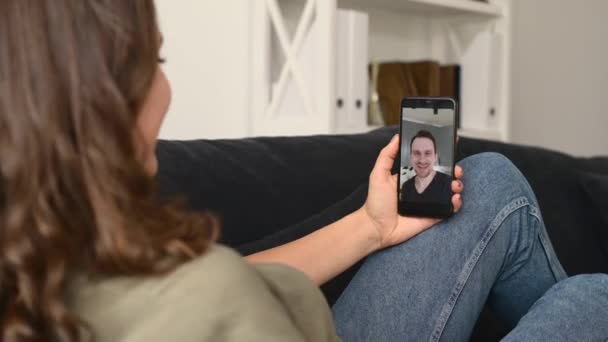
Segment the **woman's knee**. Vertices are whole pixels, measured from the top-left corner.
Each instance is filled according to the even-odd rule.
[[[598,301],[603,301],[608,311],[608,274],[589,274],[579,275],[564,279],[553,286],[546,295],[559,297],[565,299],[572,299]]]
[[[493,176],[514,177],[518,177],[520,173],[516,166],[506,157],[500,153],[492,152],[485,152],[470,156],[462,160],[459,164],[465,169],[466,167],[465,174],[478,174],[481,176],[490,176],[496,178]]]
[[[608,274],[589,274],[576,276],[563,280],[556,284],[540,298],[518,324],[516,328],[506,337],[504,341],[551,340],[588,341],[604,341],[608,336]]]
[[[473,193],[474,196],[482,196],[486,197],[493,194],[503,199],[510,199],[522,196],[529,197],[531,201],[535,202],[535,197],[529,184],[526,179],[517,167],[507,158],[501,154],[492,152],[486,152],[467,157],[458,164],[464,169],[465,195]]]
[[[559,282],[549,289],[537,302],[532,310],[541,315],[549,313],[556,317],[556,321],[561,321],[568,322],[574,327],[579,327],[578,331],[589,330],[595,330],[600,331],[605,334],[604,338],[608,337],[608,293],[608,275],[604,274],[588,274],[570,277]]]

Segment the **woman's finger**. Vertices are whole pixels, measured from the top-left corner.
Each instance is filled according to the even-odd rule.
[[[456,165],[455,168],[455,178],[457,179],[461,179],[463,177],[464,173],[463,169],[458,165]]]
[[[460,194],[454,194],[452,197],[452,202],[454,209],[454,213],[457,213],[462,207],[462,199]]]
[[[456,193],[460,193],[463,191],[464,187],[464,185],[462,181],[460,180],[453,180],[451,185],[452,191],[452,192]]]

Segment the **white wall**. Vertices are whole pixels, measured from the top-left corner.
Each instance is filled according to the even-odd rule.
[[[215,138],[240,137],[246,136],[249,130],[249,100],[246,86],[249,81],[249,60],[250,48],[248,34],[250,23],[250,0],[156,0],[161,30],[164,36],[163,56],[168,60],[164,67],[173,88],[173,99],[171,108],[160,133],[161,138],[171,139]]]
[[[538,145],[578,155],[608,155],[608,88],[608,23],[605,18],[608,13],[608,0],[513,0],[512,107],[511,138],[514,142]]]

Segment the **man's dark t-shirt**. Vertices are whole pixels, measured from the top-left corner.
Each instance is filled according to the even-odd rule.
[[[422,193],[418,193],[415,187],[415,177],[413,177],[403,184],[401,194],[403,199],[409,202],[431,202],[440,203],[449,202],[452,196],[451,185],[452,177],[437,171],[433,179],[426,189]]]

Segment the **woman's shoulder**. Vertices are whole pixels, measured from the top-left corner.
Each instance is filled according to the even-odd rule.
[[[211,287],[219,285],[223,287],[227,284],[234,285],[240,285],[239,281],[257,277],[256,271],[236,252],[231,249],[221,245],[217,244],[211,246],[205,254],[181,265],[159,282],[159,289],[169,290],[175,287],[186,286],[191,282],[198,286]]]
[[[208,305],[218,302],[222,302],[230,298],[238,298],[239,294],[245,294],[255,291],[262,291],[265,285],[264,276],[252,265],[248,263],[236,252],[219,244],[214,244],[204,254],[180,265],[170,272],[162,275],[146,276],[139,276],[101,277],[94,275],[81,276],[74,279],[70,287],[73,303],[86,306],[89,302],[93,308],[103,308],[107,298],[111,298],[134,309],[138,307],[163,306],[186,301],[190,303],[199,302]],[[119,303],[113,303],[114,308]]]
[[[162,275],[144,276],[133,276],[101,277],[94,274],[82,275],[75,278],[70,287],[74,295],[78,295],[78,299],[88,300],[93,293],[97,299],[107,294],[119,299],[121,294],[129,293],[129,298],[148,299],[150,304],[175,299],[174,296],[193,295],[189,291],[196,291],[198,299],[204,297],[213,292],[242,287],[243,284],[259,278],[257,271],[245,262],[237,253],[226,247],[217,244],[211,246],[205,254],[182,264],[170,272]],[[214,300],[215,296],[210,296],[209,300]]]
[[[209,255],[182,267],[174,275],[180,284],[175,286],[174,295],[200,290],[201,282],[209,282],[209,295],[201,299],[201,304],[210,307],[221,307],[221,312],[217,312],[215,319],[235,324],[235,331],[248,331],[235,340],[241,339],[250,341],[263,340],[271,341],[268,336],[283,336],[278,340],[311,341],[337,341],[330,310],[319,288],[303,273],[289,266],[278,264],[249,263],[233,250],[222,246],[215,246]]]
[[[159,281],[157,290],[160,297],[165,297],[174,291],[178,295],[195,289],[199,291],[206,288],[211,292],[219,292],[203,300],[216,301],[222,301],[222,293],[234,298],[240,293],[247,295],[253,292],[263,292],[268,289],[273,290],[274,294],[303,296],[322,295],[318,287],[303,273],[291,267],[281,264],[250,263],[232,249],[219,245],[214,245],[205,255],[180,266],[171,274]]]
[[[81,284],[74,307],[93,328],[105,336],[98,341],[155,341],[166,340],[195,341],[216,340],[221,335],[225,341],[244,339],[253,341],[262,340],[272,341],[275,335],[284,340],[306,341],[311,340],[299,328],[310,329],[323,327],[326,333],[334,330],[330,323],[317,320],[313,324],[298,317],[309,314],[296,307],[297,303],[309,301],[317,304],[308,304],[308,310],[329,311],[319,297],[318,289],[302,274],[286,266],[274,265],[251,265],[231,249],[215,244],[202,256],[180,266],[172,272],[161,277],[130,278],[115,278]],[[285,313],[296,313],[296,317]]]

